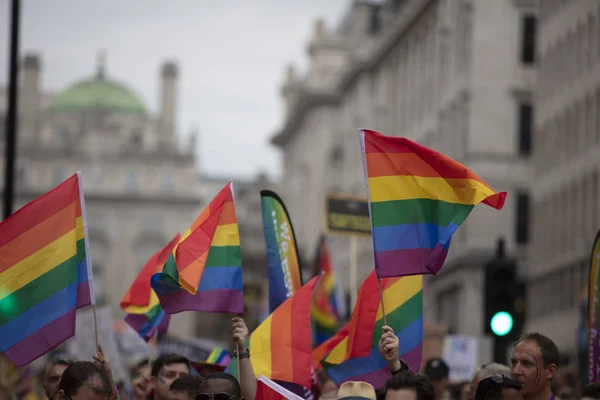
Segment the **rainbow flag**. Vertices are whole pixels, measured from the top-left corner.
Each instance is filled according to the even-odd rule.
[[[360,133],[364,171],[371,215],[372,233],[375,256],[375,268],[379,277],[387,277],[437,273],[445,261],[452,236],[476,205],[482,202],[497,209],[502,209],[506,196],[505,192],[499,193],[495,191],[466,167],[446,156],[405,138],[388,137],[376,132],[362,129]]]
[[[224,349],[220,348],[216,348],[211,352],[206,361],[206,363],[211,364],[226,366],[231,362],[232,358],[232,354],[228,351]]]
[[[257,378],[261,375],[273,380],[301,385],[305,388],[312,388],[312,375],[310,305],[314,288],[320,277],[314,277],[290,297],[276,310],[252,333],[247,346],[250,352],[250,358],[254,372]],[[235,357],[228,369],[229,373],[236,374],[234,361]]]
[[[18,366],[24,366],[46,353],[75,334],[76,309],[94,303],[93,277],[91,267],[84,199],[79,171],[51,191],[31,202],[0,223],[0,351]]]
[[[376,274],[372,273],[363,283],[351,321],[347,324],[347,334],[321,362],[329,377],[338,385],[347,381],[365,381],[377,388],[382,386],[389,377],[388,365],[379,353],[378,344],[384,323]],[[399,339],[399,355],[414,372],[419,369],[421,359],[423,335],[422,302],[422,275],[382,279],[384,303],[387,315],[387,323],[394,331]]]
[[[600,307],[598,306],[600,298],[598,290],[600,283],[600,229],[596,236],[592,249],[590,264],[588,285],[588,318],[587,322],[588,330],[588,349],[589,357],[588,370],[589,382],[594,383],[600,381],[600,344],[596,338],[596,334],[597,330],[600,325]]]
[[[233,184],[229,182],[217,195],[200,215],[181,239],[169,257],[161,273],[155,274],[151,280],[151,285],[158,297],[165,311],[170,314],[174,314],[185,311],[200,311],[218,313],[242,314],[244,310],[241,255],[239,233],[234,203]]]
[[[128,290],[120,304],[121,309],[129,314],[125,317],[125,322],[133,328],[143,338],[147,341],[158,331],[159,334],[166,334],[168,327],[170,316],[164,312],[156,294],[150,285],[150,281],[153,275],[161,270],[173,250],[180,239],[180,234],[177,234],[166,246],[150,257]]]
[[[322,272],[323,276],[315,290],[311,312],[314,323],[314,341],[317,346],[335,334],[340,318],[336,299],[335,282],[334,274],[332,269],[330,256],[328,251],[325,237],[321,237],[314,266],[314,271],[318,273]]]
[[[271,313],[289,297],[302,286],[302,280],[296,240],[290,217],[284,204],[280,197],[272,191],[264,190],[261,193],[261,200],[263,224],[269,272],[269,308]]]

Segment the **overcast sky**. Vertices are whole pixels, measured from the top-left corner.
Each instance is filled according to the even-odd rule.
[[[348,4],[349,0],[126,0],[22,0],[21,52],[38,51],[42,57],[42,85],[45,90],[59,91],[75,81],[91,76],[95,72],[98,52],[103,49],[107,56],[107,74],[112,78],[125,83],[141,97],[151,112],[156,113],[159,97],[159,67],[166,58],[178,62],[180,70],[178,129],[181,139],[195,126],[201,133],[198,146],[200,168],[205,172],[228,177],[249,177],[262,170],[275,177],[280,176],[280,153],[269,144],[269,138],[281,126],[283,105],[279,92],[286,64],[291,62],[305,70],[307,64],[306,41],[312,33],[314,19],[322,15],[329,27],[336,25]],[[8,79],[8,53],[10,0],[0,0],[0,84],[5,85]]]

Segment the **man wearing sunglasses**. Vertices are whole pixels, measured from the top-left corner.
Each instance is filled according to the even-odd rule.
[[[236,378],[229,374],[224,372],[218,372],[210,375],[204,379],[200,385],[200,393],[196,396],[195,400],[245,400],[241,395],[241,388],[239,383]]]

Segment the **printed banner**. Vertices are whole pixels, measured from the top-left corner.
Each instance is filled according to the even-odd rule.
[[[302,286],[302,281],[296,240],[292,225],[287,210],[278,195],[271,191],[263,190],[261,194],[262,213],[269,271],[269,309],[271,313],[289,297]]]
[[[366,199],[362,199],[347,197],[340,197],[329,195],[326,200],[326,232],[330,235],[363,236],[371,236],[371,225],[369,208],[369,204]]]
[[[589,288],[589,303],[588,307],[589,311],[588,318],[588,361],[589,379],[590,383],[600,382],[600,338],[598,338],[598,332],[600,329],[600,308],[598,304],[599,299],[598,290],[600,283],[600,278],[599,274],[600,268],[600,232],[599,230],[593,245],[590,263]]]

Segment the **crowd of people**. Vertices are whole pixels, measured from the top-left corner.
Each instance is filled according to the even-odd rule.
[[[319,375],[321,393],[319,399],[426,400],[567,400],[575,399],[600,400],[600,383],[587,384],[582,390],[564,391],[565,398],[558,399],[553,388],[557,380],[560,354],[554,342],[544,335],[537,333],[526,334],[515,344],[510,361],[510,366],[494,363],[484,365],[476,371],[471,382],[461,385],[458,391],[452,391],[448,383],[449,367],[442,359],[429,359],[421,373],[412,372],[398,356],[399,340],[390,327],[384,326],[379,343],[379,352],[387,363],[391,375],[383,387],[377,389],[365,382],[345,382],[338,388],[322,370]],[[189,360],[182,356],[171,354],[162,355],[151,362],[142,361],[133,369],[132,400],[256,400],[257,385],[248,351],[241,350],[239,356],[240,380],[225,372],[216,372],[205,376],[193,375]],[[48,365],[44,377],[44,388],[48,400],[125,400],[126,395],[119,392],[113,381],[110,366],[100,347],[93,361],[52,360]],[[232,335],[235,348],[244,349],[249,332],[242,318],[234,317]]]

